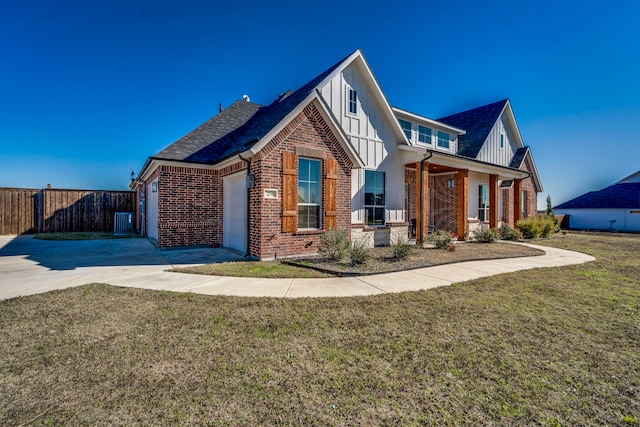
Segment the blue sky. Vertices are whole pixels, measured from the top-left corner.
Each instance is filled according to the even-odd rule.
[[[640,103],[640,25],[640,2],[633,0],[613,2],[407,1],[241,2],[136,0],[30,1],[4,1],[0,7],[0,186],[41,188],[50,183],[55,188],[127,189],[132,167],[137,173],[146,159],[216,114],[219,102],[227,106],[247,93],[253,102],[268,104],[287,89],[296,89],[357,48],[362,49],[391,104],[433,119],[510,97],[525,143],[531,147],[545,190],[539,198],[539,209],[550,194],[555,205],[590,190],[600,189],[640,169]]]

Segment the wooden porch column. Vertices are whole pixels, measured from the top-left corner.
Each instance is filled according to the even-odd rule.
[[[513,214],[514,220],[514,227],[521,218],[522,220],[522,179],[515,179],[513,187],[514,189],[514,199],[513,203],[514,215]]]
[[[459,170],[458,172],[456,185],[457,189],[457,222],[458,230],[457,232],[459,240],[464,240],[468,233],[468,170]]]
[[[416,244],[421,245],[426,243],[428,231],[429,190],[428,185],[429,181],[428,176],[428,163],[426,162],[422,165],[421,162],[417,162],[416,165]],[[424,169],[420,174],[421,167]]]
[[[492,174],[491,173],[490,177],[489,193],[490,191],[489,200],[489,227],[492,229],[497,227],[498,223],[498,185],[498,175]]]

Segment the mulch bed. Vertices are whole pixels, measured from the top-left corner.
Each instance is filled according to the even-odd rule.
[[[505,243],[488,243],[462,242],[455,245],[456,251],[451,251],[432,248],[414,248],[411,254],[403,260],[398,260],[394,258],[390,247],[376,247],[370,249],[371,258],[363,265],[352,265],[348,257],[338,262],[331,261],[321,256],[306,257],[283,261],[288,264],[315,269],[332,273],[341,276],[354,276],[375,274],[398,271],[473,260],[483,260],[543,255],[543,251],[525,246]]]

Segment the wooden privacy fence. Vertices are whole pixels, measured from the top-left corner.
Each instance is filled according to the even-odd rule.
[[[114,231],[114,212],[136,212],[136,193],[129,191],[72,190],[60,189],[44,189],[0,188],[0,235],[51,232]]]

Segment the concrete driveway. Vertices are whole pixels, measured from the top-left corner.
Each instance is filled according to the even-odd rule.
[[[126,239],[83,241],[47,241],[32,239],[30,235],[10,238],[0,236],[0,300],[91,283],[106,283],[117,286],[204,294],[264,297],[318,297],[367,295],[422,290],[492,275],[542,267],[551,267],[582,263],[594,260],[591,256],[577,252],[526,244],[545,251],[545,255],[519,258],[464,262],[397,272],[357,277],[339,277],[320,279],[268,279],[212,276],[166,272],[174,266],[179,266],[237,260],[243,257],[224,249],[201,248],[158,250],[146,239]]]
[[[0,236],[0,300],[95,282],[110,283],[136,278],[141,279],[147,278],[151,279],[173,267],[244,259],[240,255],[224,249],[198,248],[158,250],[145,238],[130,238],[106,240],[54,241],[34,239],[30,236]]]

